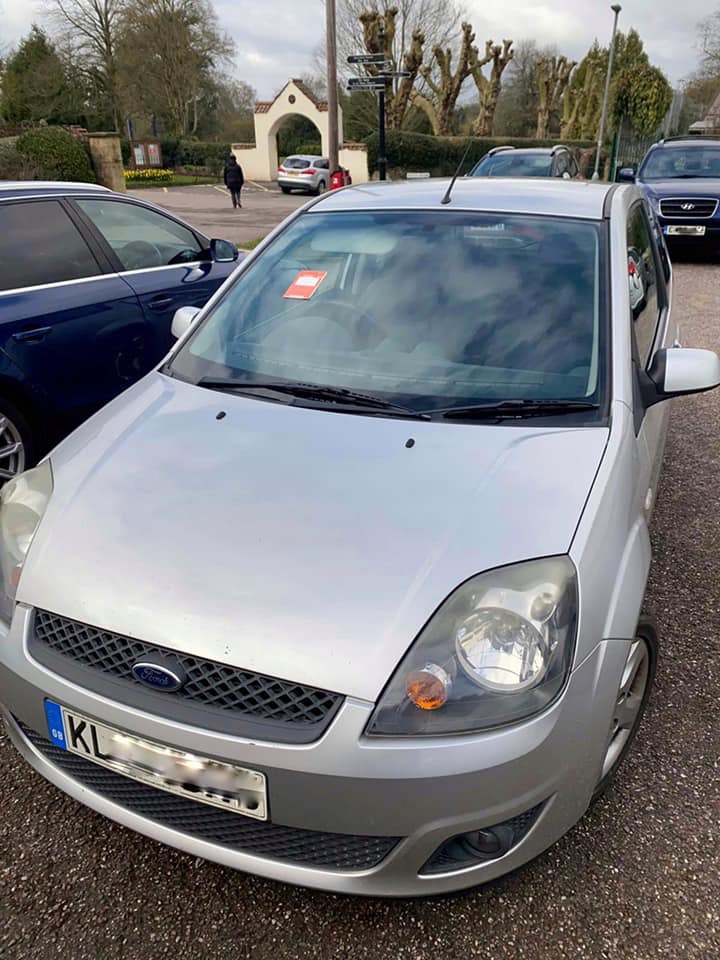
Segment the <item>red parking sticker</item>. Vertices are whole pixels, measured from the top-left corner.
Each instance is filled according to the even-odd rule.
[[[291,299],[307,300],[311,298],[327,275],[327,272],[305,270],[300,272],[288,289],[284,294],[284,298]]]

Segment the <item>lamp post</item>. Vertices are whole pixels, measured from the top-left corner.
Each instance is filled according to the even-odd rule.
[[[328,133],[329,139],[328,154],[330,174],[335,173],[339,168],[338,92],[337,77],[336,15],[335,0],[325,0],[326,12],[326,45],[328,110]]]
[[[615,15],[614,19],[612,36],[610,48],[606,81],[597,147],[596,159],[594,172],[592,178],[595,181],[599,180],[599,173],[602,147],[603,143],[609,97],[616,38],[619,14],[623,8],[618,4],[614,4],[611,8]]]

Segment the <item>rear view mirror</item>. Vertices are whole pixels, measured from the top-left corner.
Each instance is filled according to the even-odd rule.
[[[211,257],[214,262],[232,262],[237,260],[239,256],[239,250],[234,244],[228,241],[220,239],[214,239],[210,241],[210,251]]]
[[[635,183],[636,177],[634,168],[630,167],[620,169],[617,174],[617,182],[631,183]]]
[[[646,397],[646,406],[674,397],[710,391],[720,385],[720,358],[715,352],[701,349],[673,348],[666,350],[661,350],[656,353],[649,371],[649,378],[654,396]]]
[[[178,309],[174,314],[171,329],[172,336],[179,339],[187,332],[195,318],[200,311],[200,308],[192,306],[187,306]]]

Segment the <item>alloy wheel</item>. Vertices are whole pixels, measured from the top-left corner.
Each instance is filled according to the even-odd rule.
[[[602,771],[601,782],[605,781],[619,763],[642,718],[651,675],[651,654],[647,639],[637,636],[629,651],[616,701],[610,735]]]
[[[24,470],[26,458],[25,446],[18,428],[7,415],[0,415],[0,484],[13,478]]]

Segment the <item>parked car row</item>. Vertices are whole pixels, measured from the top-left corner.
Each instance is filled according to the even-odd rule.
[[[0,191],[0,249],[15,252],[1,292],[4,374],[7,478],[0,505],[0,707],[14,745],[29,764],[72,797],[128,827],[195,855],[274,879],[340,892],[392,896],[444,893],[487,882],[532,860],[566,833],[610,783],[637,734],[652,687],[660,641],[642,606],[651,558],[649,526],[659,485],[670,399],[720,385],[720,359],[710,351],[671,347],[672,270],[657,216],[637,186],[520,179],[496,180],[491,173],[449,181],[428,180],[330,192],[297,211],[235,269],[238,253],[151,206],[87,187],[9,186]],[[9,458],[47,447],[44,418],[56,436],[123,390],[29,471]],[[547,168],[557,172],[561,150],[542,155]]]
[[[157,364],[171,347],[171,320],[175,311],[186,304],[203,306],[234,269],[240,257],[237,248],[227,241],[208,239],[191,226],[151,204],[87,184],[32,182],[0,182],[0,479],[7,480],[23,470],[80,423]]]

